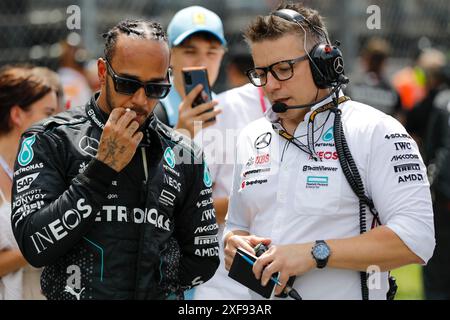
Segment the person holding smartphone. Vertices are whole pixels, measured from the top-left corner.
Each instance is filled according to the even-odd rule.
[[[205,81],[201,81],[202,84],[196,85],[190,92],[186,92],[185,76],[183,72],[183,68],[196,67],[204,67],[207,71],[209,86],[213,86],[218,78],[220,66],[225,52],[227,43],[224,36],[223,25],[219,16],[208,9],[198,6],[191,6],[178,11],[169,24],[168,29],[169,44],[171,48],[171,65],[173,73],[173,89],[165,99],[155,109],[156,116],[166,124],[193,138],[198,132],[195,122],[202,125],[197,128],[206,128],[215,123],[215,118],[221,111],[214,108],[218,102],[213,100],[196,104],[197,97],[202,95],[202,91],[206,92],[211,89],[205,87]],[[216,96],[212,92],[212,99]]]

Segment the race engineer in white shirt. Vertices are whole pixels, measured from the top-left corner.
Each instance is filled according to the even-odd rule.
[[[224,222],[228,204],[228,198],[231,192],[235,147],[240,131],[251,122],[262,117],[270,105],[261,88],[257,88],[251,84],[246,85],[226,91],[217,96],[218,106],[222,111],[217,117],[217,121],[211,126],[203,129],[194,137],[194,142],[203,147],[213,183],[212,194],[214,200],[221,199],[225,204],[215,208],[216,219],[219,225],[218,239],[222,239],[224,227]],[[247,300],[251,298],[246,287],[229,278],[225,266],[224,260],[223,245],[219,243],[220,249],[219,254],[220,264],[214,276],[205,283],[196,287],[194,294],[194,300],[224,300],[228,299],[239,300]]]
[[[238,141],[235,167],[224,239],[227,269],[231,264],[238,247],[251,252],[260,241],[269,246],[269,250],[259,257],[252,268],[256,278],[266,285],[272,274],[280,272],[279,280],[282,285],[276,287],[275,294],[282,293],[290,276],[297,276],[293,286],[304,299],[386,299],[388,288],[388,271],[409,264],[425,264],[432,256],[435,244],[431,198],[426,170],[416,145],[399,122],[369,106],[346,100],[338,90],[345,81],[340,50],[330,44],[321,18],[316,11],[296,5],[285,5],[269,16],[259,17],[249,26],[246,36],[251,48],[255,69],[247,73],[252,83],[263,88],[273,106],[266,114],[266,118],[253,122],[242,131]],[[340,157],[336,147],[342,136],[336,134],[339,124],[343,127],[347,144],[358,170],[364,190],[364,196],[372,200],[382,225],[373,225],[373,216],[365,204],[361,215],[360,202],[343,172],[342,165],[347,158]],[[333,107],[334,92],[340,97],[339,111]],[[372,273],[368,281],[361,281],[366,272]],[[343,121],[334,121],[340,114]]]

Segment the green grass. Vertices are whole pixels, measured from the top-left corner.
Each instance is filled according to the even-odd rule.
[[[410,265],[394,270],[390,273],[397,279],[398,290],[395,300],[423,300],[424,298],[423,288],[422,273],[422,266],[418,265]]]

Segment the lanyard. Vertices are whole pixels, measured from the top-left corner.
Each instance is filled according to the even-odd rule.
[[[12,181],[13,179],[13,172],[6,162],[2,156],[0,156],[0,165],[5,172]]]
[[[309,118],[308,124],[308,128],[307,137],[308,145],[303,145],[300,141],[290,134],[286,132],[282,125],[278,122],[273,124],[273,128],[279,135],[293,144],[297,147],[304,152],[308,154],[316,161],[320,161],[320,159],[317,155],[315,151],[314,144],[314,121],[317,115],[321,113],[325,112],[335,107],[335,102],[333,101],[318,108],[312,112]],[[350,100],[350,98],[346,96],[343,96],[338,99],[338,105],[345,102]]]

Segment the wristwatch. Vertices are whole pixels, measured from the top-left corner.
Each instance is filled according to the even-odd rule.
[[[331,251],[329,247],[325,241],[321,240],[317,240],[314,245],[312,249],[311,253],[313,257],[316,261],[317,268],[319,269],[323,269],[327,264]]]

